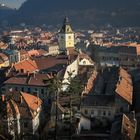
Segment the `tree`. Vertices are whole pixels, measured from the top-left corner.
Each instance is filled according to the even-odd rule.
[[[69,81],[66,83],[64,83],[68,85],[67,91],[68,97],[69,95],[69,99],[70,115],[70,140],[72,137],[72,115],[74,114],[73,111],[73,102],[75,101],[78,107],[80,108],[81,102],[81,94],[84,88],[84,87],[80,79],[78,78],[80,77],[75,77],[73,78],[72,76],[74,71],[72,72],[68,72],[69,77],[68,78],[67,80]],[[78,104],[77,102],[78,100]]]
[[[59,92],[60,92],[62,87],[62,83],[60,79],[59,79],[57,75],[53,75],[55,76],[53,78],[44,80],[45,83],[47,83],[48,90],[49,94],[54,94],[50,96],[53,96],[53,100],[55,104],[55,135],[54,139],[57,140],[57,127],[58,113],[57,107],[58,105]]]

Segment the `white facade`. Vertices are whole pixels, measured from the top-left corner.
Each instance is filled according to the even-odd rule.
[[[115,115],[116,110],[115,107],[100,106],[85,106],[84,108],[84,105],[81,109],[82,114],[83,114],[88,117],[97,118],[102,117],[109,118],[107,119],[113,120]]]
[[[78,73],[78,61],[77,58],[74,62],[67,66],[64,76],[63,82],[61,83],[69,83],[68,78],[69,78],[69,74],[67,73],[71,73],[72,74],[71,78],[74,78]],[[63,84],[62,90],[65,91],[67,89],[68,85],[66,84],[67,85]]]
[[[91,121],[88,119],[82,116],[80,119],[80,121],[78,125],[78,129],[77,133],[79,134],[83,128],[85,130],[90,130],[91,128]]]

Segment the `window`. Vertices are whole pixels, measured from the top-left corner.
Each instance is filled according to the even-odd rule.
[[[18,91],[18,87],[15,87],[15,91]]]
[[[91,110],[91,114],[94,114],[94,110]]]
[[[2,91],[6,91],[6,89],[4,88],[1,89]]]
[[[106,111],[103,111],[103,115],[105,116],[106,115]]]
[[[112,115],[111,114],[110,110],[108,113],[108,116]]]
[[[44,94],[44,89],[41,89],[41,93]]]
[[[71,36],[68,36],[68,39],[71,39]]]
[[[36,91],[39,89],[35,88],[35,92]]]
[[[28,127],[28,123],[26,122],[24,122],[24,128],[27,128]]]
[[[101,113],[101,110],[98,110],[98,114],[100,117]]]
[[[83,61],[83,64],[86,64],[86,61]]]
[[[21,69],[21,73],[24,73],[24,69]]]
[[[87,115],[88,114],[88,110],[85,109],[85,114]]]
[[[21,91],[24,92],[24,87],[23,88],[22,86]]]
[[[29,94],[31,91],[31,89],[29,87],[28,90]]]

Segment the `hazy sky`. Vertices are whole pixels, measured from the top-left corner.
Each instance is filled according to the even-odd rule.
[[[25,0],[0,0],[0,3],[3,3],[12,8],[19,8],[21,5]]]

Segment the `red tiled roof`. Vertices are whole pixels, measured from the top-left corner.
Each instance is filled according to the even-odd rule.
[[[39,108],[37,107],[40,107],[42,103],[42,100],[41,99],[37,97],[27,93],[21,92],[22,97],[23,97],[26,102],[28,106],[31,111],[35,111]]]
[[[37,113],[35,115],[34,111],[37,112],[37,110],[41,105],[42,104],[42,100],[39,98],[33,95],[27,94],[29,93],[20,92],[18,93],[10,93],[6,95],[9,96],[10,99],[8,100],[7,105],[7,112],[9,117],[13,115],[16,116],[14,115],[19,115],[20,113],[20,117],[23,118],[30,118],[30,119],[34,118],[37,114]]]
[[[36,58],[34,59],[39,70],[41,70],[45,69],[50,68],[58,64],[67,64],[68,60],[66,59],[54,57],[38,57],[40,58]]]
[[[31,74],[33,75],[30,75],[26,76],[28,75],[22,76],[24,75],[19,76],[21,75],[15,77],[11,77],[11,78],[4,82],[4,84],[10,84],[19,85],[23,85],[38,86],[44,86],[47,84],[43,82],[43,80],[48,78],[52,78],[50,75],[46,74]]]
[[[26,54],[27,56],[28,52],[27,51],[23,49],[23,50],[18,51],[20,52],[20,55],[25,55]]]
[[[48,52],[42,49],[38,49],[40,50],[37,50],[40,56],[48,53]]]
[[[8,56],[3,53],[0,53],[0,57],[3,61],[8,60]]]
[[[123,69],[121,67],[120,70],[119,76],[120,78],[117,84],[116,93],[131,104],[132,104],[133,92],[133,88],[131,76],[127,73],[128,72]]]
[[[93,73],[90,78],[89,78],[85,88],[83,92],[83,94],[88,94],[91,90],[93,87],[94,86],[97,75],[97,73]]]
[[[28,50],[28,54],[31,58],[31,56],[39,56],[40,55],[38,51],[36,50],[30,50],[29,52]]]
[[[38,68],[35,62],[34,61],[29,59],[30,60],[24,60],[20,62],[15,64],[14,67],[16,71],[24,70],[25,74],[27,72],[31,73],[37,70],[38,70]]]

